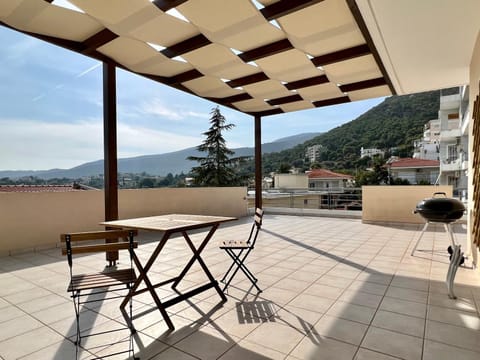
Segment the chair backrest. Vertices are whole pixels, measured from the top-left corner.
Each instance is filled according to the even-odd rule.
[[[264,211],[262,210],[264,209],[256,208],[254,218],[254,222],[251,229],[247,243],[253,248],[255,244],[257,237],[262,225]]]
[[[72,267],[72,258],[74,254],[79,254],[124,250],[131,250],[138,247],[138,242],[134,241],[134,236],[138,236],[138,231],[134,230],[106,230],[104,231],[66,233],[60,235],[61,242],[66,244],[62,248],[62,255],[67,255],[69,267]],[[83,242],[88,241],[90,242],[87,244],[80,245],[76,242]],[[114,242],[109,242],[105,243],[105,241],[116,241]]]

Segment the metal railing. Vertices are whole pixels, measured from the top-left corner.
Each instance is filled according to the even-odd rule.
[[[262,201],[264,207],[279,207],[286,208],[309,209],[354,210],[362,210],[362,192],[361,188],[328,188],[323,190],[291,189],[271,189],[262,191]],[[253,206],[255,195],[254,189],[248,191],[248,197],[249,206]]]

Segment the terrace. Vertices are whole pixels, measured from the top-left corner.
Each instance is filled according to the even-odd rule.
[[[134,302],[134,323],[138,331],[135,340],[136,353],[142,359],[427,359],[477,359],[480,355],[480,274],[466,267],[459,269],[456,280],[457,301],[448,299],[444,282],[449,260],[446,251],[448,240],[441,226],[430,226],[413,258],[410,254],[422,225],[405,225],[387,226],[364,224],[359,220],[320,217],[305,217],[267,214],[257,245],[250,258],[249,266],[258,276],[263,293],[257,294],[248,281],[239,275],[227,292],[228,301],[221,305],[214,289],[168,309],[177,328],[171,333],[157,311],[151,311],[154,302],[148,296],[136,298]],[[68,280],[68,265],[57,247],[34,252],[17,253],[0,259],[0,356],[1,360],[20,359],[72,359],[75,349],[72,341],[75,325],[73,306],[66,291]],[[205,251],[204,258],[215,277],[222,276],[229,264],[228,257],[215,246],[220,239],[241,237],[249,231],[250,218],[243,218],[233,223],[222,225]],[[166,256],[153,267],[154,279],[176,274],[190,252],[184,242],[168,241]],[[83,328],[110,329],[123,320],[116,305],[111,302],[83,310],[88,313]],[[155,245],[152,233],[141,232],[138,252],[142,260],[147,258]],[[106,262],[102,256],[86,256],[80,260],[82,266]],[[466,244],[466,231],[464,225],[456,224],[455,229],[458,242]],[[82,352],[82,359],[99,356],[112,349],[100,347],[91,352]],[[187,278],[187,287],[205,281],[195,270]],[[167,299],[173,293],[161,289],[159,296]],[[205,235],[198,233],[193,236],[194,240]]]
[[[236,1],[237,9],[222,1],[211,1],[216,10],[197,1],[127,1],[113,9],[110,1],[71,0],[81,11],[56,7],[56,1],[17,0],[0,4],[0,25],[49,42],[104,62],[105,193],[76,195],[75,215],[79,207],[92,209],[85,218],[66,213],[71,202],[57,202],[55,207],[42,206],[42,211],[32,211],[24,201],[2,202],[2,231],[6,234],[20,232],[25,236],[2,240],[0,271],[0,359],[68,359],[73,357],[74,311],[67,293],[68,267],[58,248],[34,246],[35,251],[11,252],[10,242],[27,247],[55,237],[62,231],[58,223],[72,231],[77,228],[52,216],[52,210],[76,223],[83,221],[94,227],[99,221],[125,217],[122,211],[151,212],[159,206],[147,196],[135,196],[137,206],[132,209],[121,204],[130,193],[118,194],[116,174],[116,115],[115,72],[118,67],[250,115],[254,118],[256,153],[256,206],[261,206],[261,117],[395,94],[405,94],[470,83],[470,133],[479,136],[478,115],[472,104],[478,93],[480,42],[478,35],[478,1],[421,2],[376,0],[318,1],[259,1],[265,6],[259,10],[249,1]],[[169,332],[147,296],[134,302],[137,352],[142,359],[448,359],[478,359],[480,352],[480,272],[461,267],[456,278],[457,301],[448,299],[444,282],[448,265],[447,238],[441,227],[430,227],[414,257],[409,254],[422,225],[381,226],[350,219],[289,216],[267,214],[259,242],[250,260],[264,292],[257,296],[240,276],[228,291],[228,301],[221,306],[210,291],[188,303],[169,308],[177,330]],[[468,227],[456,226],[458,241],[475,252],[480,240],[478,229],[480,196],[478,171],[469,164],[470,181]],[[105,305],[84,309],[89,316],[83,327],[107,329],[122,321],[117,306]],[[153,267],[155,277],[176,274],[190,251],[170,240],[166,259]],[[230,262],[212,240],[204,256],[215,276],[221,276]],[[220,228],[214,239],[244,237],[250,222],[244,219]],[[155,244],[152,235],[141,233],[140,258],[146,259]],[[104,264],[103,257],[85,256],[81,265]],[[82,355],[86,359],[112,350],[99,347]],[[468,155],[478,165],[477,140]],[[10,225],[16,213],[21,213],[22,227]],[[202,280],[195,272],[187,278],[192,286]],[[183,14],[187,22],[171,17],[171,9]],[[215,213],[226,213],[224,208],[208,209]],[[189,203],[202,208],[202,201],[194,200]],[[163,299],[173,294],[158,291]],[[26,215],[37,221],[25,221]],[[105,194],[105,208],[100,204]]]

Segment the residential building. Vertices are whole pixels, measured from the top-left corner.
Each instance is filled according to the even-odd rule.
[[[402,158],[397,160],[392,161],[387,164],[390,176],[395,179],[398,178],[408,180],[410,184],[434,184],[438,178],[440,166],[440,162],[436,160],[431,160],[411,158]]]
[[[362,147],[361,148],[360,154],[361,152],[360,158],[368,157],[372,157],[371,158],[377,155],[385,156],[384,155],[384,151],[381,150],[376,148],[368,148],[366,149]]]
[[[430,120],[425,126],[424,134],[422,139],[414,141],[414,151],[413,158],[427,160],[436,160],[440,161],[439,175],[435,182],[440,185],[453,185],[454,195],[466,200],[468,183],[466,171],[468,168],[468,160],[467,156],[468,144],[468,125],[469,121],[468,104],[468,86],[452,88],[441,91],[440,98],[440,107],[438,113],[438,119]]]
[[[308,179],[308,185],[309,189],[316,190],[336,190],[343,191],[344,188],[349,187],[353,187],[353,177],[346,174],[336,173],[332,171],[324,169],[317,169],[310,171],[306,172]]]
[[[313,163],[319,160],[321,152],[322,152],[323,146],[319,144],[318,144],[309,147],[308,146],[306,152],[305,157],[309,159],[310,163]]]
[[[424,130],[422,139],[416,140],[414,142],[414,149],[413,158],[419,159],[430,160],[440,160],[440,148],[439,144],[440,140],[440,120],[438,119],[431,120],[424,125]]]
[[[462,200],[466,200],[468,183],[467,175],[468,163],[468,125],[469,121],[468,102],[468,86],[456,88],[454,92],[441,92],[439,113],[440,129],[440,171],[438,183],[442,185],[453,185],[454,196],[460,197]]]

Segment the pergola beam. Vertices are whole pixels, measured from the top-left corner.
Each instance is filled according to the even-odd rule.
[[[118,193],[117,170],[117,122],[116,99],[116,66],[112,63],[103,62],[103,92],[104,128],[104,189],[105,221],[118,220]],[[106,252],[106,259],[111,265],[119,259],[118,252]]]
[[[261,132],[261,115],[254,115],[255,127],[255,208],[262,208],[262,184],[263,180],[262,169],[262,155]]]

